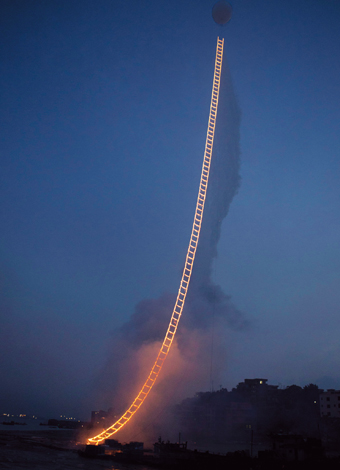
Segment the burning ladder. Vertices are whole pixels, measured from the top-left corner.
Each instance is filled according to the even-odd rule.
[[[184,268],[176,301],[167,331],[156,360],[147,379],[139,393],[129,408],[118,421],[117,421],[110,427],[95,437],[88,439],[89,444],[98,444],[113,435],[127,423],[141,406],[152,388],[158,376],[172,344],[184,306],[192,272],[200,233],[207,190],[213,146],[218,104],[223,54],[224,39],[217,38],[217,42],[214,73],[211,101],[207,134],[199,189],[195,212],[194,220]]]

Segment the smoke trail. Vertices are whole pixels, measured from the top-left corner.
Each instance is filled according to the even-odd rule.
[[[244,317],[230,301],[230,297],[226,295],[218,285],[213,284],[211,278],[213,261],[217,254],[217,245],[220,238],[222,223],[228,212],[231,203],[240,185],[240,148],[239,143],[240,137],[239,133],[241,114],[234,92],[230,72],[225,58],[222,70],[219,103],[216,125],[210,177],[204,216],[196,258],[187,301],[187,305],[192,315],[188,314],[187,318],[192,320],[197,327],[207,327],[210,320],[208,313],[213,306],[215,316],[224,318],[231,328],[243,328],[247,323]]]
[[[183,393],[191,393],[207,382],[207,357],[206,350],[211,337],[211,317],[213,314],[220,333],[215,339],[216,346],[224,364],[226,359],[223,350],[223,337],[227,328],[241,329],[247,326],[247,321],[219,286],[213,283],[211,278],[213,261],[217,254],[217,245],[220,237],[222,220],[226,217],[233,198],[237,192],[240,185],[239,169],[240,165],[239,133],[240,119],[240,112],[234,92],[228,66],[225,58],[222,70],[220,93],[210,178],[202,227],[190,286],[183,316],[172,351],[150,399],[154,408],[158,399],[164,403],[171,401],[167,395],[171,381],[178,381],[180,376],[185,376],[183,383],[176,387],[172,401],[183,397]],[[98,386],[100,393],[98,403],[124,408],[139,389],[149,371],[165,333],[176,295],[164,294],[157,299],[145,300],[138,303],[131,318],[114,336],[110,355],[98,381]],[[147,402],[134,425],[135,428],[151,406]],[[129,430],[122,431],[123,435]]]

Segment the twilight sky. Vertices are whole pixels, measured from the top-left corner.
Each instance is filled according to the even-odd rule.
[[[281,385],[316,383],[320,386],[340,388],[340,251],[340,79],[340,0],[233,1],[233,20],[223,28],[211,20],[211,0],[127,0],[3,0],[0,7],[1,95],[1,246],[0,411],[89,415],[93,386],[99,369],[104,366],[114,331],[130,318],[137,302],[177,291],[192,224],[207,126],[217,34],[225,37],[225,51],[242,114],[241,130],[241,187],[223,224],[213,278],[250,321],[247,331],[227,331],[228,352],[222,385],[229,389],[245,378],[262,377]],[[211,380],[207,369],[207,390]]]

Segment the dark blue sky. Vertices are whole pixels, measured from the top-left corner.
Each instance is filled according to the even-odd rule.
[[[228,332],[228,355],[223,386],[230,388],[246,377],[264,377],[281,384],[318,382],[321,386],[340,386],[339,364],[340,190],[340,105],[340,0],[289,0],[285,2],[234,0],[233,19],[224,29],[211,20],[211,0],[177,1],[70,0],[63,2],[48,0],[2,0],[0,9],[1,51],[1,279],[1,408],[28,409],[53,412],[86,413],[91,407],[91,384],[105,360],[112,333],[130,317],[137,302],[177,290],[191,227],[206,133],[217,34],[225,36],[225,49],[241,111],[242,185],[224,222],[214,270],[214,282],[220,284],[253,325],[246,332]]]

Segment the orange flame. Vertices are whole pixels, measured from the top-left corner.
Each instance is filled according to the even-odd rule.
[[[98,444],[111,436],[121,429],[132,417],[142,405],[152,388],[161,370],[173,342],[180,318],[181,317],[190,281],[200,233],[208,183],[213,146],[218,104],[223,53],[224,39],[217,38],[217,42],[213,84],[208,126],[200,183],[193,225],[184,268],[176,301],[166,334],[156,360],[147,379],[134,401],[125,413],[111,426],[98,435],[88,439],[88,444]]]

